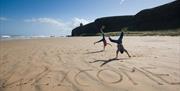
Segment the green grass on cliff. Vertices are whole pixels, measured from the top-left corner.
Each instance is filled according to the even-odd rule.
[[[177,29],[173,30],[162,30],[164,31],[160,30],[155,30],[157,31],[153,30],[155,31],[129,31],[125,30],[124,33],[128,36],[180,36],[180,29]],[[119,36],[121,32],[121,31],[117,32],[111,32],[105,33],[106,35],[113,36]],[[100,33],[99,33],[95,35],[100,35]]]

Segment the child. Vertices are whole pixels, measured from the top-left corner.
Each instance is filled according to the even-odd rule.
[[[109,40],[112,42],[117,43],[117,47],[116,56],[115,58],[117,59],[118,57],[118,53],[121,52],[121,54],[125,51],[129,57],[131,57],[128,52],[124,47],[122,43],[122,40],[124,33],[122,32],[118,40],[114,40],[109,37]]]
[[[100,30],[102,34],[102,37],[104,37],[100,40],[96,42],[94,42],[94,46],[96,43],[103,42],[103,50],[104,52],[105,48],[107,45],[108,44],[112,46],[111,44],[107,43],[106,38],[105,40],[105,36],[103,30],[105,27],[106,26],[102,26]]]

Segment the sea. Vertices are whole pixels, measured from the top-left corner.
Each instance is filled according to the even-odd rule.
[[[13,40],[26,39],[33,39],[46,38],[59,37],[67,37],[65,36],[56,36],[52,35],[48,36],[42,35],[35,36],[31,36],[17,35],[0,35],[0,40]]]

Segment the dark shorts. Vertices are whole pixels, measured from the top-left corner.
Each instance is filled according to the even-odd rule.
[[[121,52],[121,55],[125,50],[122,44],[118,44],[117,47],[118,49],[116,50]]]

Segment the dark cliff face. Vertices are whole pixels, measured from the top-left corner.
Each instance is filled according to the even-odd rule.
[[[128,28],[128,30],[132,31],[136,30],[140,31],[153,30],[163,30],[180,28],[180,12],[179,14],[180,8],[180,1],[178,0],[175,1],[158,7],[147,9],[141,11],[135,15],[129,16],[123,16],[105,17],[96,19],[95,21],[86,25],[79,27],[76,28],[72,30],[72,36],[88,35],[95,35],[95,34],[100,32],[99,28],[103,25],[107,26],[105,27],[107,28],[103,31],[106,32],[110,32],[121,31],[122,28]]]
[[[95,34],[99,32],[99,31],[95,23],[93,22],[94,23],[90,23],[86,25],[82,26],[80,26],[72,30],[72,34],[70,35],[75,36],[86,36],[84,35],[89,36],[90,36]]]
[[[98,29],[101,29],[99,28],[103,25],[107,26],[106,27],[104,31],[105,32],[116,31],[120,31],[123,27],[127,27],[131,25],[132,25],[133,17],[134,16],[116,16],[112,17],[108,17],[100,18],[95,20],[95,24],[96,24]]]
[[[77,27],[76,28],[72,30],[72,36],[90,36],[94,35],[101,32],[99,31],[101,30],[99,30],[102,25],[104,25],[106,27],[104,31],[105,32],[120,31],[122,28],[127,27],[131,25],[132,25],[133,17],[134,16],[115,16],[113,17],[105,17],[96,19],[95,21],[86,25]]]
[[[179,14],[180,8],[180,1],[178,0],[179,1],[175,1],[161,6],[149,9],[143,10],[136,14],[134,17],[135,21],[134,19],[133,29],[140,30],[154,30],[161,29],[161,30],[165,29],[169,29],[180,28],[180,12]]]

